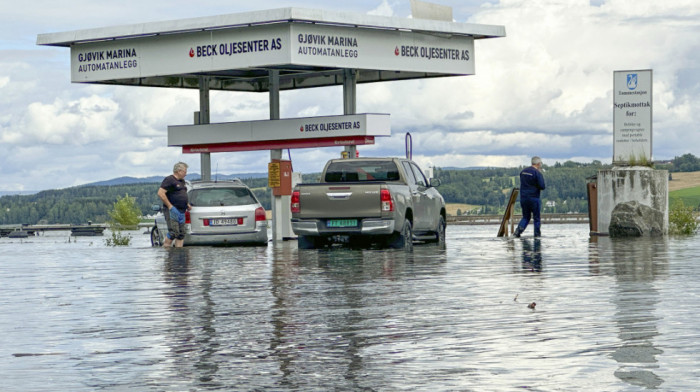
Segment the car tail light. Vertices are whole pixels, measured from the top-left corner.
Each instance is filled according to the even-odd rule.
[[[265,221],[266,219],[266,213],[263,207],[258,207],[255,211],[255,220],[256,222],[261,221]]]
[[[191,224],[191,218],[190,213],[191,212],[187,211],[185,213],[185,223],[187,224]]]
[[[294,213],[299,213],[300,211],[300,195],[299,191],[294,191],[291,197],[291,212]]]
[[[381,211],[386,212],[390,212],[394,211],[394,207],[390,191],[387,189],[381,189],[380,192],[381,207]]]

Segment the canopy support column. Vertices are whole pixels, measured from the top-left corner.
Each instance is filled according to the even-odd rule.
[[[198,114],[198,119],[197,124],[210,124],[210,90],[209,86],[210,78],[209,76],[199,76],[199,83],[200,110]],[[208,152],[200,154],[201,174],[201,179],[207,181],[211,180],[211,153]]]
[[[290,205],[292,196],[286,195],[275,196],[270,189],[271,194],[272,214],[272,240],[276,242],[291,238],[294,235],[291,227],[291,212]],[[269,98],[270,120],[276,120],[280,119],[280,91],[279,70],[269,70]],[[282,160],[282,149],[274,149],[270,151],[270,160]]]
[[[344,69],[343,72],[344,77],[343,84],[343,92],[344,114],[349,115],[356,114],[357,91],[357,75],[359,71],[355,69]],[[345,147],[345,151],[347,152],[349,158],[356,158],[357,149],[357,145],[350,145]]]

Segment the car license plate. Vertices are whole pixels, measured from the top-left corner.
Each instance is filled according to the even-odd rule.
[[[216,218],[214,219],[210,219],[210,225],[213,226],[237,226],[238,224],[238,218]]]
[[[327,221],[327,227],[335,228],[346,227],[356,227],[357,225],[357,219],[333,219]]]

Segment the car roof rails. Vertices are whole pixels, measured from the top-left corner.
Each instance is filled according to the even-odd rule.
[[[193,185],[195,184],[208,183],[231,183],[245,185],[240,179],[236,177],[237,178],[227,179],[205,180],[197,179],[199,180],[194,180],[190,182],[189,183]]]

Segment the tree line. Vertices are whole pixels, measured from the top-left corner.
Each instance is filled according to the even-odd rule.
[[[101,223],[109,221],[109,215],[118,199],[127,195],[135,199],[135,204],[143,216],[155,214],[153,207],[162,204],[156,194],[161,183],[137,183],[131,184],[104,186],[80,186],[54,190],[46,190],[30,195],[8,195],[0,197],[0,224],[84,224],[88,222]],[[253,191],[263,204],[270,205],[270,198],[266,179],[255,178],[243,180]]]
[[[89,222],[102,223],[109,221],[109,213],[118,199],[126,195],[133,197],[143,216],[154,214],[153,206],[161,203],[156,194],[159,182],[104,186],[81,186],[55,190],[47,190],[31,195],[12,195],[0,197],[0,224],[83,224]],[[440,192],[448,203],[461,203],[477,206],[471,213],[501,214],[504,210],[511,190],[519,185],[519,173],[523,167],[511,168],[457,169],[435,168],[433,176],[441,180]],[[573,213],[587,213],[587,182],[601,170],[609,169],[611,165],[604,165],[599,161],[584,163],[568,161],[544,167],[547,190],[542,194],[544,212]],[[656,168],[672,171],[700,171],[700,159],[689,153],[666,163],[656,164]],[[266,178],[241,178],[249,186],[266,209],[271,209],[271,197]],[[303,174],[303,182],[319,182],[319,173]]]

